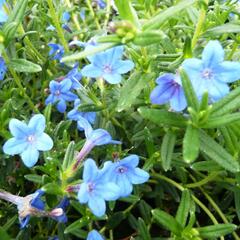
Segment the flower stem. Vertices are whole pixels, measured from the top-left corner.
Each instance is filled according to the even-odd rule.
[[[52,0],[47,0],[50,12],[53,22],[55,25],[58,35],[60,39],[61,43],[66,51],[68,51],[69,50],[68,45],[64,37],[64,34],[58,17],[56,13],[56,11],[53,4]]]
[[[18,86],[20,90],[20,94],[25,98],[29,105],[32,110],[36,113],[40,112],[39,111],[34,104],[31,99],[27,94],[25,89],[24,88],[18,75],[13,68],[12,68],[8,66],[8,68],[10,72],[13,77],[16,84]],[[2,55],[7,65],[9,65],[10,61],[10,59],[9,59],[7,54],[3,50]]]
[[[100,24],[99,23],[98,19],[92,7],[90,0],[86,0],[86,3],[93,18],[94,18],[95,22],[96,25],[98,30],[102,29],[101,28]]]
[[[205,20],[207,9],[205,6],[201,8],[200,13],[196,27],[192,40],[192,49],[194,48],[198,40],[198,39],[202,32],[202,28]],[[205,0],[204,2],[207,6],[208,4],[209,0]]]

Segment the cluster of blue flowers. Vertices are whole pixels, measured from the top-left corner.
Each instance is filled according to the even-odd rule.
[[[126,197],[130,195],[133,189],[133,184],[140,184],[146,182],[149,178],[149,174],[145,171],[137,167],[140,158],[136,155],[132,155],[116,162],[107,161],[102,169],[98,169],[94,160],[88,159],[84,162],[83,181],[80,186],[80,189],[78,193],[78,199],[80,203],[87,203],[93,214],[99,217],[104,216],[106,209],[106,205],[105,201],[113,201],[121,197]]]
[[[203,50],[202,55],[202,59],[192,58],[186,59],[182,64],[183,69],[185,70],[188,75],[190,79],[196,94],[199,99],[200,100],[205,92],[208,92],[209,98],[209,103],[214,103],[228,94],[230,90],[228,84],[237,81],[240,77],[240,63],[232,61],[224,61],[224,50],[221,45],[218,41],[210,41]],[[164,104],[169,102],[172,109],[176,111],[181,111],[185,109],[187,105],[182,86],[180,77],[178,73],[175,75],[167,73],[159,77],[156,81],[158,85],[152,92],[150,97],[152,103],[157,104]]]

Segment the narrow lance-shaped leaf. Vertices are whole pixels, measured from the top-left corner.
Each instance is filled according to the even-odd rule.
[[[165,228],[169,230],[173,233],[178,236],[180,236],[183,229],[181,225],[177,222],[175,218],[164,211],[157,209],[156,209],[152,211],[153,218],[160,224],[164,226]]]
[[[193,162],[198,156],[199,152],[199,147],[200,143],[199,138],[199,129],[191,125],[189,125],[186,130],[184,137],[183,146],[183,157],[186,162],[189,163]]]
[[[240,167],[238,162],[220,145],[212,138],[205,133],[204,131],[200,131],[200,150],[202,151],[210,158],[221,166],[227,170],[228,170],[231,172],[238,172],[240,171]]]
[[[165,171],[169,171],[167,170],[171,169],[171,163],[174,147],[176,139],[176,134],[171,131],[169,131],[164,135],[161,147],[161,154],[162,166]]]
[[[42,71],[42,70],[41,66],[31,62],[25,59],[11,59],[11,60],[8,65],[16,71],[21,72],[27,72],[31,73],[38,72]]]
[[[74,153],[75,145],[74,141],[71,141],[68,146],[65,154],[62,166],[63,170],[66,170],[71,164],[74,159]]]
[[[156,124],[160,125],[164,124],[168,126],[185,127],[187,126],[187,119],[180,114],[178,114],[173,112],[165,111],[167,110],[152,109],[144,107],[140,107],[138,110],[142,117],[151,121],[155,123]]]
[[[199,233],[199,235],[205,239],[207,239],[221,237],[228,234],[234,232],[232,231],[236,230],[237,226],[233,224],[217,224],[215,225],[209,226],[197,228],[197,230]]]
[[[151,236],[145,223],[143,219],[142,218],[138,218],[138,227],[140,235],[142,238],[142,239],[147,240],[151,240]]]
[[[176,218],[176,219],[181,225],[184,228],[186,224],[188,216],[190,210],[191,202],[190,192],[188,190],[184,190],[182,193],[181,201],[177,211]]]

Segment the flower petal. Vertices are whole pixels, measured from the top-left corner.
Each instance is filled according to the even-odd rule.
[[[221,63],[217,69],[217,77],[219,81],[227,83],[230,83],[240,79],[240,64],[239,62],[223,61],[225,62]]]
[[[65,112],[67,107],[66,104],[65,100],[61,99],[57,104],[57,108],[59,112],[64,113]]]
[[[28,126],[30,128],[34,131],[35,134],[40,135],[42,134],[46,126],[46,121],[44,115],[40,114],[37,114],[33,116],[30,120]]]
[[[130,195],[133,189],[133,187],[131,183],[126,174],[119,174],[117,177],[117,182],[116,182],[120,189],[120,197],[126,197]]]
[[[129,167],[134,168],[139,164],[139,156],[132,154],[134,155],[131,155],[127,157],[126,157],[119,161],[119,164],[122,165]]]
[[[27,125],[23,122],[18,120],[19,119],[11,119],[9,123],[9,128],[12,135],[17,138],[25,138],[29,135],[30,131],[30,130]]]
[[[104,144],[109,144],[112,139],[111,135],[105,130],[103,129],[95,129],[97,130],[93,130],[89,136],[88,140],[92,142],[95,146],[106,145]]]
[[[92,181],[97,178],[99,170],[98,169],[94,160],[92,159],[87,159],[84,163],[83,179],[85,183],[86,182]]]
[[[61,93],[66,92],[68,92],[70,89],[72,85],[72,83],[70,79],[68,78],[64,79],[64,80],[60,82],[60,89]]]
[[[88,187],[86,183],[82,183],[80,186],[80,188],[78,192],[78,196],[77,197],[80,203],[86,203],[90,200],[89,199]]]
[[[53,141],[49,135],[45,133],[42,133],[41,135],[37,137],[36,148],[41,151],[47,151],[51,149],[52,149],[53,145]]]
[[[148,181],[149,177],[149,174],[145,171],[139,168],[135,168],[134,170],[129,172],[128,176],[132,184],[141,184]]]
[[[91,196],[91,197],[88,202],[88,205],[92,212],[95,216],[100,217],[104,215],[106,210],[106,204],[104,200],[105,199],[103,199],[98,196]]]
[[[180,111],[184,110],[187,106],[187,104],[183,89],[181,88],[178,89],[177,88],[174,94],[170,100],[170,105],[172,109],[176,111]]]
[[[119,47],[115,47],[105,51],[105,52],[107,56],[106,60],[105,58],[106,63],[110,64],[116,61],[122,57],[124,48],[123,46],[117,46]]]
[[[34,166],[38,160],[39,156],[39,152],[36,148],[32,146],[28,146],[28,148],[26,150],[21,153],[21,157],[23,162],[25,165],[25,166],[29,167],[29,168]]]
[[[214,79],[212,79],[211,82],[212,83],[208,85],[208,91],[209,97],[212,103],[213,102],[217,101],[222,98],[229,93],[229,86],[225,83],[223,83]]]
[[[115,183],[109,182],[105,184],[98,184],[97,188],[96,186],[96,191],[100,192],[102,197],[106,200],[109,201],[113,201],[119,198],[120,193],[120,189]]]
[[[19,154],[23,152],[27,147],[28,145],[27,141],[23,140],[21,140],[14,138],[9,139],[3,146],[3,149],[4,153],[11,155]]]
[[[97,67],[92,64],[88,64],[90,65],[85,66],[82,70],[81,72],[83,76],[94,78],[100,77],[102,75],[102,71],[101,69]]]
[[[123,74],[128,72],[134,68],[134,63],[130,60],[126,60],[124,61],[120,60],[116,62],[113,67],[114,68],[114,72],[115,71],[119,74]]]
[[[202,57],[203,63],[205,68],[212,68],[216,66],[224,60],[224,50],[219,42],[219,41],[214,40],[216,41],[209,41],[207,45],[205,47],[202,53]]]
[[[104,240],[104,238],[99,234],[101,233],[99,233],[95,230],[93,230],[89,232],[86,240]]]
[[[107,82],[111,84],[115,84],[120,83],[122,78],[120,74],[116,73],[106,74],[105,72],[102,76]]]
[[[164,104],[168,102],[174,93],[175,89],[175,88],[172,84],[166,83],[168,84],[160,85],[156,86],[151,93],[150,98],[151,102],[154,104]]]
[[[78,123],[77,121],[78,127],[79,128],[80,128],[84,129],[85,135],[87,139],[89,139],[91,134],[93,130],[92,127],[86,119],[80,116],[78,118]]]

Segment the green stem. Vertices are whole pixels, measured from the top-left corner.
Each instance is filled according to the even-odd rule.
[[[194,48],[198,40],[198,39],[202,32],[202,28],[205,20],[207,8],[206,7],[202,7],[202,10],[201,8],[200,13],[196,27],[192,40],[192,49]],[[208,0],[205,0],[205,4],[208,5]]]
[[[78,21],[78,18],[76,14],[72,14],[73,21],[78,31],[82,30],[81,29],[80,25]],[[66,5],[70,8],[72,7],[71,2],[69,0],[65,0]]]
[[[50,13],[57,32],[62,45],[63,45],[64,49],[67,51],[69,50],[68,45],[64,37],[64,34],[58,17],[56,13],[56,11],[53,4],[52,0],[47,0],[49,8]]]
[[[39,111],[34,104],[31,99],[27,94],[25,89],[24,88],[18,75],[13,68],[9,67],[10,59],[9,59],[7,54],[3,50],[2,55],[5,61],[8,66],[8,68],[10,72],[13,77],[16,84],[20,90],[20,92],[24,98],[25,98],[28,103],[30,107],[35,113],[39,113]]]
[[[86,0],[86,3],[89,9],[90,13],[94,19],[95,20],[95,24],[96,24],[98,30],[102,29],[101,28],[100,24],[99,23],[98,19],[92,7],[90,0]]]
[[[106,3],[107,3],[106,10],[106,14],[104,24],[104,28],[107,27],[109,21],[111,10],[111,4],[110,0],[107,0]]]
[[[234,54],[238,47],[238,43],[236,42],[234,42],[232,49],[228,57],[226,58],[229,60],[231,60]]]

